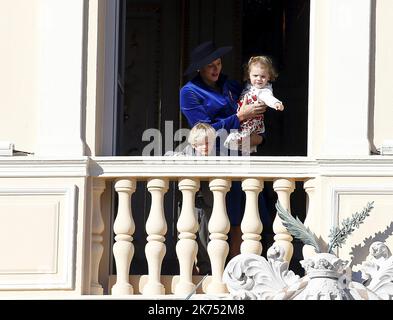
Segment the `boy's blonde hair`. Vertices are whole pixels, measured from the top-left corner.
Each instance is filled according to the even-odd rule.
[[[208,137],[209,141],[214,141],[216,136],[216,131],[210,124],[206,123],[198,122],[200,123],[195,124],[190,131],[188,138],[188,142],[193,146],[196,144],[199,138],[203,138]]]
[[[272,61],[269,57],[265,56],[255,56],[251,57],[247,64],[245,66],[245,70],[244,79],[245,81],[249,80],[249,75],[250,69],[252,65],[260,64],[262,67],[266,68],[269,74],[270,80],[271,82],[275,81],[278,76],[278,74],[275,69]]]

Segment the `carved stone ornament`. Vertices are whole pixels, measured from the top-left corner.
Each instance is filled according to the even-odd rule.
[[[312,257],[300,262],[307,274],[301,278],[288,269],[288,262],[283,260],[284,250],[276,244],[269,248],[267,255],[267,261],[264,257],[253,254],[241,254],[233,258],[225,268],[223,278],[233,299],[244,300],[366,300],[393,299],[393,259],[389,250],[386,245],[380,242],[374,242],[370,248],[370,254],[367,261],[363,263],[361,271],[365,282],[361,283],[352,280],[351,268],[347,267],[348,262],[341,259],[330,253],[317,253]]]
[[[366,260],[362,265],[361,269],[362,275],[365,281],[364,283],[367,288],[372,291],[376,294],[382,299],[387,300],[393,300],[393,258],[389,249],[384,243],[380,242],[374,242],[370,247],[369,251],[369,255]]]

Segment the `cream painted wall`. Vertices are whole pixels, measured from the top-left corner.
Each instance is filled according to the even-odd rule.
[[[377,148],[381,146],[382,142],[386,139],[393,140],[393,96],[392,85],[393,63],[393,45],[391,32],[393,25],[393,1],[389,0],[378,0],[376,3],[376,50],[375,73],[375,102],[374,119],[373,123],[374,127],[374,143]]]
[[[370,212],[370,216],[366,218],[363,224],[350,235],[346,244],[338,251],[339,255],[347,260],[352,260],[355,272],[368,255],[370,246],[374,241],[384,241],[389,248],[393,248],[393,224],[392,220],[393,216],[393,186],[391,183],[390,186],[383,187],[373,186],[364,186],[339,195],[339,204],[338,208],[340,221],[345,218],[351,217],[356,212],[360,212],[369,201],[374,201],[374,209]],[[368,194],[363,194],[361,191],[368,192]]]
[[[86,179],[82,177],[55,177],[53,178],[0,178],[0,192],[1,224],[0,229],[1,237],[0,254],[3,258],[0,262],[0,297],[9,296],[11,291],[14,296],[30,296],[32,291],[36,297],[49,296],[53,298],[66,295],[77,295],[86,294],[89,289],[89,274],[90,248],[84,246],[89,243],[91,215],[86,210],[86,202],[90,199],[86,191]]]
[[[322,237],[328,241],[328,237],[330,230],[333,225],[338,225],[340,228],[342,220],[352,216],[355,212],[359,212],[365,207],[368,202],[374,201],[374,208],[365,220],[363,224],[348,237],[346,242],[338,252],[339,256],[345,259],[350,260],[355,259],[354,264],[356,271],[359,263],[366,258],[370,244],[374,241],[386,241],[386,243],[391,249],[393,246],[393,177],[321,177],[321,187],[318,192],[321,197],[321,208],[323,213],[315,223],[314,227]],[[357,252],[354,258],[354,252]]]
[[[38,107],[37,98],[37,31],[37,11],[39,0],[1,0],[0,5],[0,113],[0,141],[14,141],[16,149],[33,152],[36,144],[37,112]]]
[[[324,41],[327,32],[326,27],[326,15],[323,13],[327,11],[326,5],[326,1],[314,1],[311,2],[310,25],[310,59],[309,74],[310,78],[309,83],[309,97],[308,152],[308,156],[314,156],[321,153],[321,145],[319,141],[321,141],[323,137],[324,127],[324,122],[320,121],[324,116],[326,105],[324,97],[326,96],[326,87],[324,74],[326,73],[326,41]]]
[[[106,1],[96,0],[89,0],[89,16],[88,21],[89,25],[88,30],[87,77],[86,100],[86,148],[85,155],[91,156],[98,155],[102,155],[103,146],[105,121],[110,121],[104,117],[104,113],[105,73],[105,44],[105,28],[106,8],[107,4]]]
[[[310,52],[309,109],[308,156],[319,158],[334,156],[368,156],[370,153],[368,133],[369,87],[370,69],[369,65],[370,43],[371,0],[331,0],[327,1],[311,0],[310,25]]]

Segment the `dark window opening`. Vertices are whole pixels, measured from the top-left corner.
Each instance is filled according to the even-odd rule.
[[[118,96],[117,155],[139,156],[154,138],[150,133],[145,134],[147,129],[155,129],[162,134],[161,148],[153,155],[162,154],[175,148],[181,142],[173,140],[173,134],[181,127],[188,128],[188,124],[179,112],[179,88],[189,80],[181,75],[189,63],[189,52],[199,43],[211,39],[219,45],[233,45],[233,51],[223,58],[223,72],[241,82],[243,75],[243,66],[252,55],[267,55],[271,57],[279,74],[277,81],[273,84],[274,94],[285,103],[286,108],[284,112],[278,112],[269,108],[265,114],[265,121],[267,138],[266,143],[258,148],[258,156],[307,156],[309,33],[309,23],[310,1],[306,0],[141,0],[126,0],[120,27],[118,84]]]
[[[258,155],[301,156],[307,156],[308,90],[309,40],[309,0],[248,0],[243,2],[242,21],[243,19],[242,36],[243,61],[247,62],[252,55],[267,55],[271,57],[279,74],[277,81],[273,83],[274,94],[282,101],[286,107],[284,112],[278,112],[269,108],[265,115],[265,121],[267,137],[265,145],[258,148]]]

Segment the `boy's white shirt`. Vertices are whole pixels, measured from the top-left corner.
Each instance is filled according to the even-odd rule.
[[[246,94],[255,95],[257,96],[258,100],[262,101],[268,106],[271,108],[276,109],[275,106],[276,103],[283,103],[275,97],[274,97],[273,93],[273,89],[271,83],[268,83],[265,87],[261,88],[260,89],[253,86],[252,86],[249,82],[243,92],[242,97]]]
[[[168,151],[163,155],[166,156],[196,156],[194,148],[189,144],[188,144],[180,151]]]

